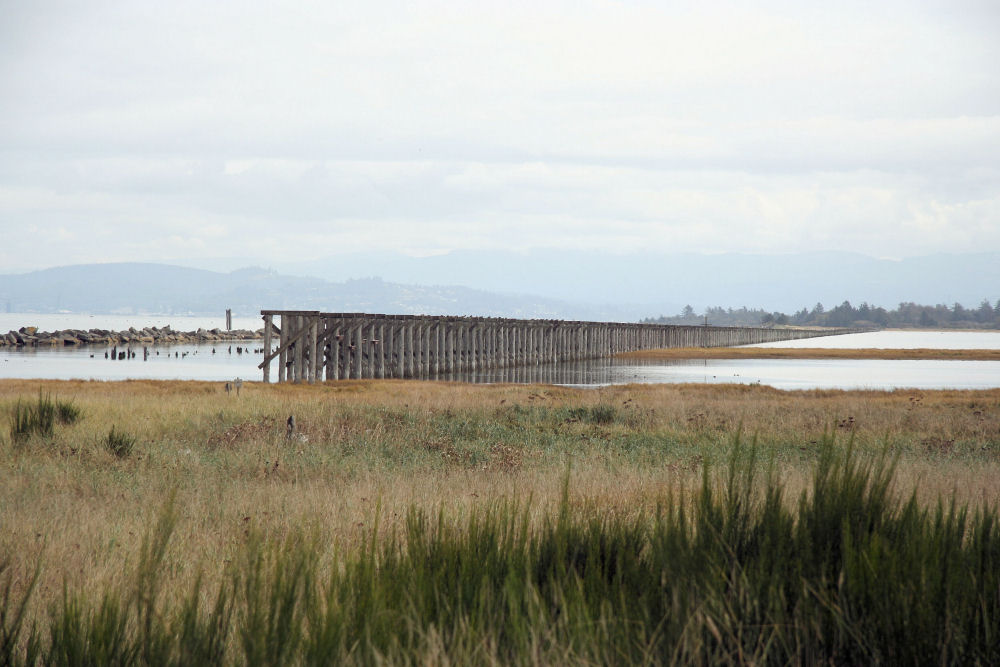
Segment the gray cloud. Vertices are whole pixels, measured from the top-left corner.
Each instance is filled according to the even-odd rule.
[[[0,33],[0,270],[18,270],[68,262],[297,254],[314,257],[375,248],[421,253],[458,248],[580,247],[593,249],[786,252],[822,248],[894,256],[1000,247],[1000,45],[1000,18],[992,3],[849,3],[803,8],[800,3],[714,4],[599,3],[420,4],[125,3],[11,3]]]

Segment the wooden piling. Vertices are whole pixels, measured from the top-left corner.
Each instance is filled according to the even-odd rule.
[[[675,347],[711,347],[739,345],[857,332],[853,330],[818,331],[731,327],[682,326],[545,320],[519,320],[492,318],[466,318],[270,310],[261,311],[264,323],[264,359],[261,364],[264,382],[271,381],[270,362],[278,363],[277,382],[316,382],[350,378],[427,377],[466,375],[470,378],[517,379],[550,377],[555,363],[585,361],[634,350]],[[110,359],[126,357],[113,349]],[[545,367],[529,373],[523,367]],[[280,327],[274,323],[274,316],[280,317]]]

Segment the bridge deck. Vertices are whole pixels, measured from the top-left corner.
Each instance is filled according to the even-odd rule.
[[[341,313],[295,310],[263,310],[265,359],[260,365],[264,382],[270,382],[271,362],[277,360],[277,381],[312,382],[353,378],[410,378],[599,358],[636,350],[681,347],[724,347],[841,334],[856,331],[847,329],[815,330],[669,325],[578,321]]]

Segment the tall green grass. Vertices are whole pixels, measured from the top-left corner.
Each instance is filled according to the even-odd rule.
[[[694,498],[667,497],[654,515],[628,518],[578,509],[570,500],[568,475],[560,509],[538,521],[523,503],[497,502],[460,520],[412,509],[401,533],[380,538],[377,525],[360,549],[336,556],[333,568],[319,565],[334,548],[299,532],[279,542],[251,532],[239,559],[214,584],[210,596],[199,576],[178,602],[164,602],[164,560],[175,519],[173,503],[167,505],[140,551],[134,573],[121,588],[94,599],[69,592],[52,608],[44,628],[23,632],[21,599],[5,593],[0,618],[1,662],[17,664],[39,659],[45,664],[174,663],[302,664],[451,662],[461,664],[563,662],[638,664],[687,663],[1000,664],[1000,532],[996,507],[974,511],[944,501],[929,510],[893,493],[894,462],[887,456],[863,456],[826,439],[807,490],[795,501],[786,497],[780,478],[757,461],[757,448],[734,443],[722,482],[707,471]]]
[[[18,400],[10,417],[10,430],[12,439],[16,442],[23,441],[35,434],[45,437],[50,437],[53,433],[55,423],[71,424],[77,421],[81,415],[80,409],[70,401],[53,400],[49,394],[45,394],[40,390],[37,400],[33,403],[25,402]]]
[[[104,446],[111,454],[117,458],[128,458],[132,453],[134,449],[136,441],[134,436],[123,431],[116,430],[114,424],[104,441]]]

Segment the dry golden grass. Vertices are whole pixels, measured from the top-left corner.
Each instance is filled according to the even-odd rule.
[[[1000,496],[1000,391],[779,391],[762,385],[635,385],[586,390],[534,385],[478,385],[408,381],[347,381],[318,386],[244,384],[241,397],[224,393],[221,383],[140,381],[111,382],[0,380],[0,559],[24,580],[40,558],[45,563],[36,606],[60,596],[64,582],[87,591],[102,591],[128,568],[154,515],[175,492],[181,517],[170,552],[168,580],[188,584],[198,568],[219,568],[233,556],[252,526],[276,537],[301,526],[347,550],[357,545],[380,517],[383,532],[395,529],[409,507],[442,508],[459,516],[476,506],[506,498],[528,503],[539,514],[557,505],[568,466],[572,503],[582,511],[628,514],[650,512],[670,494],[698,486],[703,462],[721,464],[736,432],[757,439],[763,458],[773,460],[793,491],[803,488],[816,443],[828,433],[865,451],[887,446],[901,454],[899,484],[928,501],[953,493],[960,501],[996,503]],[[41,390],[82,409],[78,423],[57,427],[55,436],[14,443],[7,432],[7,417],[18,400],[34,400]],[[135,453],[120,460],[102,446],[112,426],[137,438]],[[286,418],[295,414],[297,432],[286,436]]]
[[[879,349],[785,348],[722,347],[718,348],[673,348],[635,351],[618,355],[622,358],[654,360],[688,359],[875,359],[900,360],[976,360],[995,361],[1000,360],[1000,350],[984,349],[951,350],[947,349]]]

